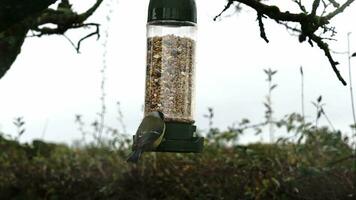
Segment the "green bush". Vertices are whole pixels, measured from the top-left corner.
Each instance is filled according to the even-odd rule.
[[[352,171],[352,150],[338,132],[331,132],[326,129],[318,129],[318,131],[310,132],[304,143],[298,144],[286,141],[274,144],[226,145],[228,140],[220,139],[218,144],[212,140],[208,142],[203,154],[146,153],[138,165],[130,165],[125,162],[129,149],[123,147],[115,150],[108,147],[97,147],[90,145],[81,148],[35,141],[30,144],[21,144],[16,141],[0,137],[0,199],[317,199],[323,200],[334,199],[354,199],[356,194],[354,182],[356,171]],[[217,132],[215,136],[224,135],[224,132]]]

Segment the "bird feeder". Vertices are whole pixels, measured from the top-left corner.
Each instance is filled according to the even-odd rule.
[[[194,116],[195,68],[196,38],[197,26],[197,18],[196,5],[194,0],[151,0],[149,5],[147,31],[147,57],[146,80],[145,103],[145,115],[153,111],[160,111],[165,115],[166,130],[163,141],[157,149],[158,152],[201,152],[203,148],[203,144],[204,138],[195,136],[196,130],[196,126],[194,126]]]

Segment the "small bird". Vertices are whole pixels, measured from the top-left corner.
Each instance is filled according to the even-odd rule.
[[[137,163],[140,158],[141,154],[145,151],[148,151],[156,149],[160,144],[163,138],[165,132],[166,126],[164,121],[164,117],[163,113],[158,111],[154,111],[154,112],[149,113],[142,121],[136,133],[134,142],[133,147],[133,151],[129,156],[129,157],[126,162],[130,162]]]

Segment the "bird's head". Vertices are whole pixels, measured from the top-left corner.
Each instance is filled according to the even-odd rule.
[[[164,114],[160,111],[153,111],[155,112],[151,112],[149,115],[160,118],[160,119],[164,120]]]

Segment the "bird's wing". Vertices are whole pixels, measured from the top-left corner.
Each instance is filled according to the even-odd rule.
[[[144,150],[149,150],[154,148],[153,143],[160,138],[161,134],[161,133],[155,131],[151,131],[149,132],[145,132],[140,136],[137,138],[136,143],[136,148],[142,148]]]
[[[140,136],[144,134],[146,132],[153,131],[158,132],[162,132],[162,131],[164,128],[165,124],[163,120],[162,119],[150,116],[145,116],[138,128],[136,132],[136,136]]]

